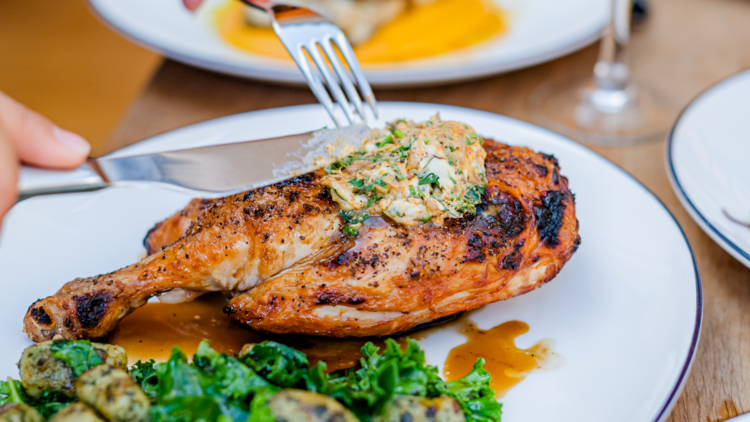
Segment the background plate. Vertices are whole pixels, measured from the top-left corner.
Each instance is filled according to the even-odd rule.
[[[561,369],[533,373],[505,396],[503,421],[637,422],[665,420],[683,385],[697,345],[702,313],[700,284],[690,248],[676,221],[651,193],[614,165],[589,150],[557,134],[511,118],[468,109],[429,104],[383,103],[380,110],[385,120],[399,118],[426,119],[437,111],[445,119],[469,122],[481,135],[556,155],[576,197],[582,245],[556,279],[540,289],[520,297],[486,306],[469,315],[480,328],[488,329],[511,319],[528,322],[531,330],[516,341],[523,349],[546,337],[557,341],[556,351],[566,359]],[[141,241],[151,225],[183,207],[190,198],[184,194],[152,188],[121,188],[97,192],[33,198],[17,205],[6,219],[0,253],[5,293],[0,298],[0,331],[4,347],[0,348],[0,377],[17,376],[15,364],[24,348],[31,343],[21,331],[23,313],[34,300],[53,293],[64,283],[76,277],[105,273],[132,263],[144,253]],[[119,153],[136,153],[274,136],[314,129],[331,123],[321,105],[307,105],[234,115],[175,130],[127,148]],[[450,327],[433,330],[422,342],[429,362],[441,366],[451,348],[465,341]]]
[[[604,0],[496,0],[511,15],[510,30],[505,36],[473,48],[432,58],[367,67],[365,75],[373,86],[422,85],[479,77],[534,65],[572,52],[596,40],[607,22],[609,1]],[[173,59],[202,68],[243,77],[288,83],[305,84],[304,79],[292,62],[263,57],[234,48],[220,38],[213,26],[213,18],[218,7],[225,4],[226,0],[208,0],[196,16],[184,9],[179,0],[88,0],[95,13],[117,31],[129,39]]]
[[[750,71],[745,71],[722,81],[705,91],[686,108],[674,126],[667,145],[667,168],[671,183],[679,198],[692,217],[704,231],[725,250],[745,265],[750,267],[750,229],[731,221],[724,212],[725,211],[735,218],[750,223],[750,105]]]

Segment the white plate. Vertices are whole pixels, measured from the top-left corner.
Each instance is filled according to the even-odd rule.
[[[553,338],[566,362],[561,369],[534,373],[504,396],[503,421],[648,422],[664,420],[678,396],[690,368],[698,339],[702,312],[701,288],[692,253],[680,227],[662,204],[639,183],[611,163],[587,149],[559,135],[524,122],[485,112],[440,105],[405,103],[383,103],[381,112],[385,119],[406,118],[425,119],[439,111],[443,118],[468,122],[482,135],[518,145],[524,145],[557,156],[576,196],[582,246],[558,276],[545,287],[523,296],[487,306],[470,315],[480,328],[489,328],[511,319],[528,322],[531,330],[517,340],[523,349],[543,338]],[[184,206],[190,198],[184,194],[152,188],[122,188],[98,192],[37,198],[19,203],[6,220],[0,254],[5,293],[0,298],[0,339],[0,377],[18,374],[14,364],[29,341],[21,331],[21,320],[28,306],[37,298],[51,294],[70,279],[111,271],[136,261],[144,252],[141,241],[149,227]],[[309,105],[254,112],[221,118],[166,133],[128,148],[127,154],[273,136],[314,129],[330,123],[322,106]],[[465,340],[451,329],[442,328],[421,341],[430,363],[442,366],[449,350]]]
[[[722,81],[705,91],[686,108],[676,123],[669,137],[667,148],[667,169],[673,187],[684,206],[701,228],[726,251],[750,268],[750,229],[731,221],[724,211],[733,217],[750,223],[750,71],[745,71]]]
[[[372,86],[414,85],[431,84],[483,76],[512,70],[536,64],[562,56],[589,44],[597,39],[607,20],[609,2],[605,0],[495,0],[511,14],[510,30],[505,36],[473,48],[432,58],[370,67],[364,71]],[[88,0],[96,14],[122,35],[144,46],[176,60],[202,68],[238,76],[279,82],[304,84],[304,79],[292,62],[259,56],[234,48],[220,38],[212,23],[217,8],[228,0],[208,0],[196,17],[185,10],[179,0]]]

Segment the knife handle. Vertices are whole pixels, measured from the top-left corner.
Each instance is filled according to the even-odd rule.
[[[77,169],[68,171],[54,170],[44,169],[26,166],[22,166],[19,175],[18,183],[19,197],[19,201],[33,196],[49,194],[80,192],[98,190],[109,186],[96,171],[95,172],[89,163],[85,163]]]

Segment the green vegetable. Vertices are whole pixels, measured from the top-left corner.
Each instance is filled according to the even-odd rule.
[[[482,368],[485,362],[484,359],[479,358],[475,364],[471,372],[464,377],[456,381],[444,382],[438,382],[432,385],[433,390],[432,395],[447,395],[455,399],[461,407],[466,417],[466,422],[493,422],[500,421],[502,405],[494,399],[495,393],[490,386],[491,376],[488,371]]]
[[[484,194],[485,190],[484,186],[477,185],[473,185],[464,195],[465,200],[472,204],[477,204],[481,203],[481,199]]]
[[[357,188],[360,189],[362,188],[364,184],[364,180],[358,179],[353,179],[348,182],[348,183]]]
[[[369,208],[383,198],[385,196],[376,194],[375,195],[371,195],[368,199],[368,201],[365,207],[365,208]]]
[[[379,148],[389,144],[394,144],[394,140],[393,135],[389,133],[389,134],[386,135],[382,141],[376,143],[376,147]]]
[[[193,364],[189,364],[184,354],[177,348],[173,349],[170,359],[166,362],[155,365],[158,381],[154,403],[151,408],[151,419],[155,422],[199,421],[244,422],[250,416],[248,400],[252,395],[266,389],[277,389],[237,359],[215,351],[204,341],[200,345],[194,357]]]
[[[342,231],[343,233],[348,235],[351,236],[357,236],[358,234],[358,232],[356,228],[350,225],[345,225],[347,226],[343,226]]]
[[[369,215],[365,213],[357,215],[352,211],[345,211],[341,210],[340,214],[345,221],[349,224],[354,224],[352,225],[360,224],[369,219]]]
[[[0,405],[8,403],[28,403],[29,399],[25,392],[25,391],[21,382],[8,377],[6,382],[0,381]]]
[[[342,170],[350,165],[358,158],[358,154],[352,154],[341,159],[333,163],[326,167],[326,173],[330,173],[337,170]]]
[[[241,359],[250,368],[273,384],[281,387],[290,388],[304,388],[304,375],[301,370],[306,370],[309,366],[307,356],[301,352],[285,345],[270,341],[264,341],[264,342],[254,345],[249,353]]]
[[[54,357],[64,362],[65,365],[72,369],[76,378],[88,370],[103,363],[96,350],[88,340],[55,340],[50,347]]]
[[[384,187],[388,185],[382,179],[383,176],[380,176],[371,183],[364,186],[363,189],[366,192],[371,192],[377,186],[379,186]]]
[[[6,382],[0,381],[0,406],[7,403],[23,403],[34,407],[46,419],[52,417],[58,410],[74,400],[56,391],[46,391],[40,398],[35,400],[30,398],[26,393],[22,383],[9,377]]]
[[[433,173],[428,174],[418,179],[418,184],[421,185],[426,185],[436,183],[440,182],[439,181],[439,177]]]
[[[400,139],[406,136],[406,134],[400,130],[396,129],[393,133],[394,134],[396,138]]]
[[[153,400],[156,396],[157,392],[158,378],[155,368],[155,361],[152,359],[146,362],[139,361],[134,364],[129,371],[134,380],[136,381],[148,397]]]
[[[461,380],[446,382],[439,377],[437,367],[426,364],[424,354],[416,341],[409,339],[403,349],[395,340],[387,339],[384,351],[369,342],[362,349],[362,357],[357,367],[326,374],[326,364],[321,361],[311,367],[305,353],[275,342],[267,341],[255,345],[239,357],[222,354],[210,348],[206,341],[201,343],[191,363],[178,348],[174,348],[168,361],[156,364],[153,360],[137,363],[129,369],[131,376],[144,390],[152,401],[150,416],[153,422],[276,422],[267,403],[279,391],[286,388],[302,389],[330,396],[345,405],[363,422],[369,422],[384,411],[395,395],[408,395],[424,397],[450,396],[458,402],[468,422],[500,422],[501,406],[494,398],[494,392],[490,387],[490,374],[482,368],[484,361],[479,359],[471,372]],[[46,392],[40,400],[31,400],[25,392],[21,382],[9,379],[4,382],[0,381],[0,405],[12,402],[25,403],[37,408],[47,419],[74,399],[69,399],[56,392]],[[78,356],[87,344],[80,343],[62,348],[69,356]]]

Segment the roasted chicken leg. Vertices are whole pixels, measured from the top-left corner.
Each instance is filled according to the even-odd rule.
[[[323,172],[308,174],[273,186],[215,200],[194,200],[186,209],[152,228],[145,242],[150,255],[138,263],[114,272],[69,282],[54,295],[30,305],[24,320],[25,330],[34,341],[62,338],[98,338],[107,336],[126,315],[157,294],[172,300],[183,300],[208,291],[223,291],[232,297],[225,311],[233,321],[255,330],[278,333],[300,333],[338,337],[389,335],[436,319],[529,292],[552,279],[575,252],[580,242],[573,197],[554,157],[519,147],[512,147],[487,140],[484,145],[487,153],[485,165],[488,184],[476,213],[449,219],[441,226],[404,226],[382,217],[368,219],[355,237],[343,233],[339,206],[320,182]]]

